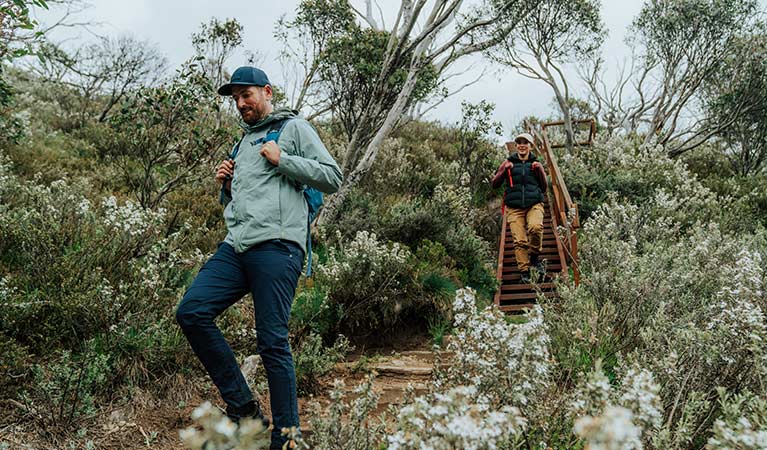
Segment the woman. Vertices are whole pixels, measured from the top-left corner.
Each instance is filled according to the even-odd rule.
[[[546,178],[542,165],[531,152],[533,137],[527,133],[521,133],[515,138],[516,152],[512,154],[500,166],[492,181],[493,188],[506,184],[504,200],[506,206],[505,213],[512,234],[514,250],[518,268],[521,274],[521,282],[525,284],[529,283],[532,277],[532,271],[535,270],[542,274],[544,270],[542,261],[538,258],[542,247],[544,207],[543,201],[547,186]]]

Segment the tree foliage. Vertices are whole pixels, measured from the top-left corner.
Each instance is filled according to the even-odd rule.
[[[13,90],[3,76],[4,63],[27,54],[31,51],[29,45],[15,46],[18,42],[18,32],[34,30],[37,23],[30,17],[30,7],[34,6],[44,8],[48,7],[46,0],[0,0],[0,143],[16,141],[20,137],[19,122],[9,115],[9,108],[13,100]],[[38,37],[39,33],[34,33],[33,37]]]
[[[199,170],[211,163],[222,145],[230,140],[229,131],[216,126],[215,117],[219,110],[217,100],[209,96],[214,87],[198,66],[191,64],[170,82],[155,88],[143,88],[127,101],[109,122],[113,133],[100,150],[117,164],[126,186],[144,208],[156,208],[167,194],[183,185],[198,180],[209,172]]]
[[[732,50],[723,61],[719,69],[713,74],[704,87],[704,97],[706,112],[709,120],[716,123],[722,131],[717,135],[724,139],[728,148],[728,156],[736,172],[744,176],[758,172],[767,158],[767,34],[763,31],[753,35],[740,37],[732,44]]]
[[[14,44],[19,44],[20,32],[34,30],[37,23],[30,15],[32,7],[48,8],[48,0],[0,0],[0,61],[7,59],[20,57],[27,54],[32,50],[27,46],[23,45],[15,48]],[[37,32],[33,36],[40,36]]]
[[[105,122],[114,107],[120,103],[127,95],[142,87],[154,85],[164,74],[167,66],[167,59],[159,53],[156,46],[146,41],[142,41],[130,35],[125,35],[114,38],[103,37],[92,43],[70,50],[51,42],[43,43],[38,52],[38,57],[31,69],[42,82],[55,85],[60,89],[74,91],[75,95],[71,98],[72,104],[67,105],[71,115],[77,118],[74,127],[82,127],[89,121]]]
[[[495,158],[497,152],[494,143],[488,140],[489,136],[493,134],[497,136],[502,134],[502,127],[500,122],[492,121],[492,114],[495,108],[495,104],[482,100],[478,103],[474,104],[465,101],[461,103],[462,117],[458,130],[458,152],[463,172],[468,178],[465,183],[469,188],[473,200],[481,198],[487,193],[481,188],[489,186],[485,182],[494,169],[492,165],[496,163]]]
[[[493,47],[487,52],[491,60],[495,61],[514,69],[523,76],[541,80],[548,84],[554,92],[556,101],[565,121],[566,145],[570,148],[575,140],[574,132],[571,122],[571,96],[568,80],[562,70],[564,65],[582,60],[596,54],[605,38],[606,32],[600,16],[600,2],[596,0],[581,0],[566,2],[554,0],[546,0],[524,17],[500,45]]]
[[[307,117],[315,117],[329,111],[332,105],[320,86],[319,68],[321,59],[330,41],[349,32],[355,28],[354,14],[347,0],[305,0],[300,3],[295,16],[291,21],[282,16],[276,25],[275,36],[282,44],[280,59],[285,73],[286,91],[291,100],[292,108],[298,110],[307,109]]]
[[[359,145],[366,145],[383,123],[387,112],[395,102],[407,78],[407,67],[400,67],[386,74],[386,80],[380,81],[386,48],[390,38],[389,32],[355,27],[348,32],[329,41],[320,64],[320,75],[323,87],[327,92],[333,114],[340,119],[349,140],[358,132]],[[432,67],[427,67],[418,79],[408,102],[410,104],[420,101],[432,92],[438,81],[438,75]],[[348,157],[345,162],[347,167],[352,166],[357,162]],[[367,120],[362,121],[364,113],[368,115]],[[377,102],[377,107],[370,107]]]
[[[643,133],[647,143],[656,139],[673,157],[705,143],[722,130],[720,122],[706,120],[701,101],[704,86],[719,72],[739,37],[750,33],[759,21],[756,0],[647,0],[631,25],[628,42],[632,51],[630,64],[620,69],[617,83],[604,82],[603,61],[598,57],[583,77],[589,85],[593,109],[599,113],[609,131],[624,130],[630,133]]]
[[[342,170],[345,176],[344,184],[338,192],[328,200],[319,221],[334,222],[341,206],[354,187],[365,177],[372,167],[385,140],[402,121],[406,111],[422,94],[423,81],[433,77],[439,80],[454,63],[465,56],[484,51],[502,41],[521,19],[539,4],[541,0],[486,0],[479,4],[462,10],[463,2],[456,0],[436,0],[427,7],[430,2],[405,0],[401,4],[394,24],[389,31],[379,74],[372,82],[371,97],[364,107],[343,156]],[[398,72],[405,76],[392,103],[388,95],[392,77],[398,77]],[[375,28],[375,21],[367,20]]]
[[[211,82],[213,86],[220,86],[228,79],[228,75],[224,67],[226,62],[236,49],[242,45],[243,39],[242,35],[244,27],[235,19],[229,19],[223,22],[214,17],[207,23],[202,23],[198,32],[192,34],[192,44],[196,54],[200,59],[200,64],[205,75]]]

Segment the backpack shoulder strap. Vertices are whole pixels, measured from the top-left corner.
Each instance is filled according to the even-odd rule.
[[[244,139],[247,133],[243,133],[239,140],[237,142],[233,147],[231,153],[230,151],[229,158],[233,160],[234,160],[238,153],[240,145]]]
[[[284,127],[292,118],[285,118],[272,123],[266,135],[262,138],[263,142],[267,142],[271,140],[278,142],[279,138]]]

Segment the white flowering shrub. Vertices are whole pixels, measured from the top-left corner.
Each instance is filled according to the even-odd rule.
[[[571,407],[571,412],[575,417],[584,416],[596,416],[602,413],[610,402],[613,395],[612,387],[609,379],[602,369],[601,361],[597,359],[596,368],[587,374],[577,387],[574,400]]]
[[[645,210],[651,210],[653,206],[646,206],[646,202],[664,208],[677,226],[692,224],[699,220],[709,220],[713,215],[735,217],[743,204],[741,200],[726,196],[719,197],[702,183],[700,179],[690,171],[684,162],[669,157],[663,147],[654,143],[642,144],[638,138],[631,136],[613,136],[606,140],[598,137],[593,148],[574,148],[570,153],[565,149],[559,149],[559,165],[570,192],[577,201],[582,218],[589,218],[611,192],[621,199],[629,199],[636,204],[643,205]]]
[[[197,425],[179,431],[180,438],[186,447],[193,450],[222,450],[226,449],[239,450],[252,450],[269,448],[271,440],[271,430],[266,428],[260,420],[244,419],[238,424],[234,423],[217,408],[206,401],[192,412],[192,418]]]
[[[319,404],[313,403],[309,414],[312,432],[305,440],[309,448],[323,449],[366,450],[380,447],[385,438],[386,422],[373,415],[377,409],[380,396],[373,388],[374,377],[370,374],[365,380],[353,389],[353,399],[347,396],[343,380],[337,379],[333,381],[333,386],[328,393],[330,404],[325,410]]]
[[[631,368],[633,363],[653,374],[661,407],[644,410],[636,405],[649,404],[626,392],[624,399],[593,395],[596,405],[616,405],[631,412],[632,422],[641,432],[644,447],[680,450],[705,441],[711,432],[710,419],[721,407],[712,401],[718,386],[732,386],[764,393],[765,343],[765,242],[763,233],[745,234],[732,227],[742,207],[741,200],[715,194],[704,186],[684,165],[660,155],[650,160],[652,147],[639,148],[625,138],[616,138],[610,148],[598,147],[586,158],[575,155],[568,159],[568,171],[577,181],[580,168],[605,183],[620,181],[627,190],[615,189],[584,223],[579,255],[583,279],[580,288],[560,286],[560,299],[544,308],[552,340],[552,353],[565,370],[583,374],[596,360],[602,360],[605,373],[597,385],[604,387],[607,377],[620,385],[627,374],[620,374],[621,359]],[[602,417],[599,408],[580,405],[580,417]],[[634,375],[635,384],[650,386]]]
[[[404,309],[408,308],[412,299],[406,293],[408,288],[412,286],[412,267],[410,262],[411,254],[408,248],[398,243],[387,243],[379,240],[376,234],[360,230],[353,240],[345,242],[341,240],[339,246],[330,249],[327,261],[316,268],[318,283],[328,289],[328,299],[331,303],[340,307],[341,319],[349,328],[377,326],[390,326]]]
[[[719,389],[721,416],[715,420],[712,435],[709,439],[706,446],[706,450],[758,450],[767,448],[767,399],[760,397],[749,392],[737,395],[730,395],[723,389]]]
[[[45,184],[40,177],[22,179],[13,173],[7,158],[0,155],[0,177],[6,181],[0,189],[0,281],[0,372],[14,376],[9,383],[0,383],[2,395],[26,405],[19,413],[32,424],[43,428],[53,424],[63,430],[78,426],[95,414],[98,397],[109,392],[104,386],[139,385],[155,380],[163,373],[175,372],[193,356],[175,322],[173,311],[191,275],[203,257],[200,251],[187,245],[192,229],[180,222],[171,229],[163,211],[142,209],[111,196],[102,199],[89,197],[93,192],[87,182],[58,180]]]
[[[438,380],[437,387],[444,389],[453,386],[471,386],[488,397],[491,404],[497,406],[516,406],[524,412],[529,408],[534,410],[536,401],[546,388],[549,381],[551,361],[548,348],[549,339],[540,308],[536,306],[523,323],[510,324],[498,309],[493,306],[481,310],[477,308],[475,292],[470,289],[458,290],[453,304],[454,326],[454,337],[448,345],[448,350],[454,352],[449,366]]]
[[[417,450],[421,449],[448,450],[471,449],[476,450],[506,448],[513,443],[525,428],[526,422],[517,408],[510,406],[497,407],[490,397],[479,392],[477,387],[471,386],[451,388],[446,393],[435,393],[416,398],[412,403],[401,408],[397,415],[397,431],[387,438],[388,450]]]
[[[103,200],[104,224],[108,227],[116,232],[133,236],[137,236],[143,234],[146,230],[159,225],[162,223],[165,213],[164,209],[159,209],[156,211],[149,209],[145,209],[131,201],[126,201],[123,206],[118,206],[117,200],[113,195]]]
[[[608,406],[602,415],[596,417],[586,416],[579,418],[575,423],[574,432],[586,442],[585,448],[589,450],[641,450],[643,447],[640,437],[641,430],[634,424],[632,412],[625,408],[613,406]]]
[[[616,387],[612,384],[604,372],[599,359],[594,368],[576,387],[570,412],[573,416],[574,422],[573,432],[584,440],[590,449],[643,449],[643,442],[649,442],[660,427],[663,413],[659,394],[660,388],[651,372],[636,365],[624,369]]]

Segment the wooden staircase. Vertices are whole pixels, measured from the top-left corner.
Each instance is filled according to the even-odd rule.
[[[534,150],[539,158],[543,156],[546,171],[551,183],[545,202],[543,249],[539,257],[544,262],[546,269],[545,274],[539,279],[530,284],[521,284],[519,271],[515,259],[511,233],[504,214],[502,224],[497,271],[497,278],[500,284],[494,300],[499,309],[507,313],[523,313],[533,307],[539,296],[557,298],[556,281],[562,282],[571,280],[577,285],[580,279],[577,261],[577,239],[576,230],[580,227],[577,206],[572,200],[562,177],[552,148],[562,147],[562,144],[550,146],[546,131],[547,127],[563,126],[563,122],[542,123],[539,130],[528,124],[527,129],[535,137]],[[581,120],[574,123],[589,125],[588,139],[583,142],[577,142],[577,146],[591,146],[595,132],[595,122],[591,120]],[[506,144],[510,152],[513,151],[514,142],[510,142]]]
[[[553,225],[550,209],[547,201],[545,207],[543,243],[543,250],[539,257],[545,263],[546,271],[542,279],[536,280],[537,284],[520,284],[520,273],[515,259],[511,233],[507,224],[505,215],[502,222],[504,233],[502,232],[498,265],[498,278],[500,282],[500,286],[495,298],[495,302],[502,311],[512,313],[519,313],[531,308],[536,301],[538,294],[550,297],[556,296],[554,279],[562,272],[564,258],[558,244],[556,231]]]

